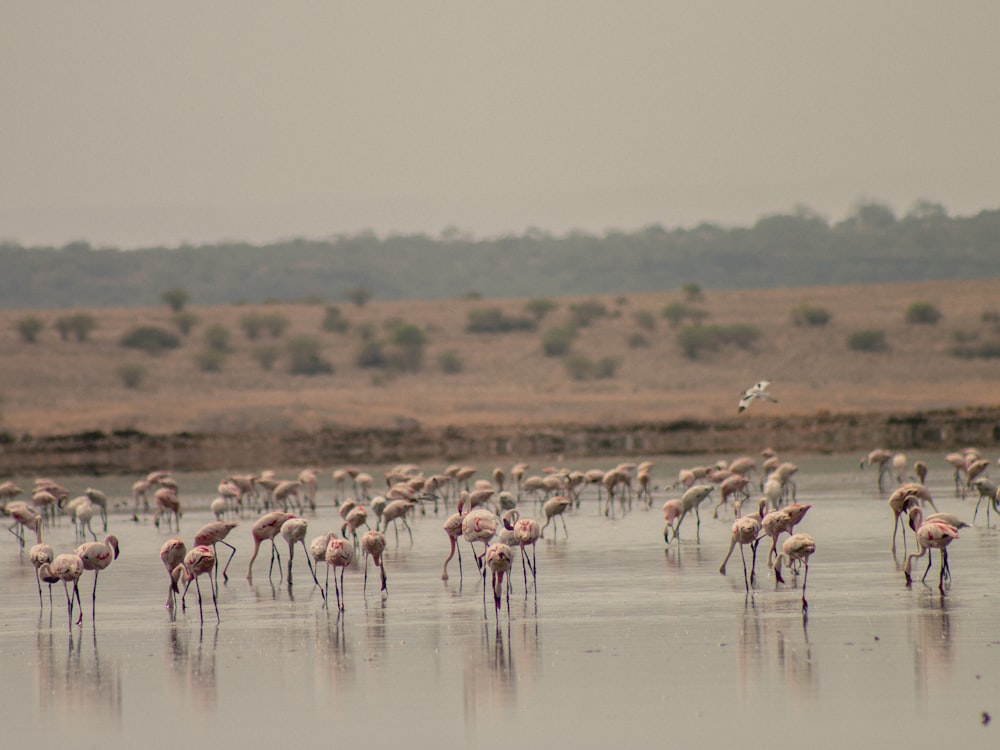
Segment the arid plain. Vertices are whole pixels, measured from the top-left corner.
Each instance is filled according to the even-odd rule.
[[[169,306],[0,312],[0,429],[12,435],[51,435],[90,430],[137,430],[150,433],[314,430],[343,427],[542,425],[549,423],[622,424],[660,420],[733,418],[739,392],[758,380],[769,379],[778,404],[755,404],[775,416],[933,410],[1000,404],[996,359],[955,357],[951,352],[958,341],[979,345],[1000,340],[998,280],[726,291],[704,285],[701,301],[689,301],[681,291],[552,299],[556,306],[532,332],[467,333],[470,311],[499,307],[508,316],[525,316],[526,299],[462,299],[431,301],[370,301],[361,307],[349,302],[188,306],[200,321],[176,349],[154,356],[120,346],[122,334],[137,325],[155,325],[176,331]],[[677,342],[677,331],[660,312],[675,301],[706,311],[705,325],[751,324],[762,334],[748,349],[731,345],[688,359]],[[419,372],[400,374],[356,365],[364,328],[383,338],[394,320],[416,325],[427,334],[424,362]],[[610,378],[575,380],[561,360],[542,352],[544,331],[568,321],[572,304],[601,301],[608,313],[580,330],[570,350],[595,361],[612,356],[620,365]],[[299,334],[315,336],[335,372],[317,376],[289,375],[286,355],[265,370],[251,353],[265,343],[280,347]],[[196,362],[209,325],[228,327],[230,349],[217,372],[204,372]],[[247,339],[240,320],[254,311],[286,317],[289,327],[277,338]],[[85,341],[63,340],[52,325],[58,317],[77,312],[91,313],[98,323]],[[883,330],[888,349],[882,352],[854,351],[847,345],[848,336],[862,330]],[[796,325],[791,310],[803,304],[825,309],[832,316],[826,326]],[[935,324],[914,324],[905,319],[909,305],[928,302],[942,314]],[[321,330],[327,304],[337,305],[350,327],[340,334]],[[18,334],[17,321],[32,314],[46,322],[36,342],[28,343]],[[124,363],[141,363],[147,375],[138,388],[126,388],[117,370]],[[440,355],[448,350],[461,363],[461,372],[445,374],[439,365]],[[636,334],[644,336],[647,345],[636,346]]]

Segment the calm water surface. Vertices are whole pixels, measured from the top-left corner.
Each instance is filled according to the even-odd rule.
[[[96,624],[90,614],[91,573],[82,578],[85,623],[70,632],[61,584],[40,614],[33,568],[7,533],[0,544],[0,665],[6,730],[15,740],[92,747],[112,741],[128,747],[161,748],[192,741],[278,747],[301,742],[352,743],[374,738],[381,744],[482,748],[571,741],[585,748],[628,742],[643,746],[716,746],[737,741],[776,747],[949,743],[964,747],[997,747],[1000,716],[1000,531],[986,528],[983,516],[951,546],[952,587],[943,598],[937,591],[936,562],[926,585],[905,586],[900,564],[888,552],[893,519],[869,469],[861,473],[855,456],[798,458],[798,500],[814,504],[800,527],[817,542],[808,579],[809,619],[792,582],[780,587],[761,563],[757,589],[747,597],[738,553],[723,576],[717,571],[728,545],[730,520],[714,520],[707,501],[697,544],[694,518],[684,521],[681,544],[663,545],[661,504],[675,493],[657,492],[653,507],[610,520],[599,513],[593,490],[567,520],[569,539],[549,529],[537,548],[538,586],[525,593],[520,564],[515,564],[509,621],[504,607],[498,626],[490,600],[484,614],[483,593],[467,545],[463,549],[464,577],[452,559],[448,583],[439,579],[448,544],[441,526],[446,512],[412,518],[414,541],[388,533],[388,600],[379,600],[376,574],[364,598],[360,565],[346,571],[346,613],[327,612],[298,551],[293,585],[267,576],[268,551],[257,560],[253,585],[245,581],[252,517],[230,536],[238,550],[218,601],[222,622],[217,625],[205,585],[206,623],[200,627],[194,588],[174,620],[164,607],[169,581],[157,554],[168,534],[122,508],[110,517],[123,554],[99,579]],[[187,542],[210,516],[206,508],[223,473],[176,475],[186,509],[180,532]],[[974,502],[955,499],[943,456],[927,456],[937,505],[971,521]],[[340,527],[329,473],[325,472],[308,538]],[[134,478],[61,478],[75,495],[92,485],[123,501]],[[699,459],[659,457],[653,473],[661,487]],[[66,522],[44,533],[57,552],[75,548],[72,526]],[[616,460],[570,461],[571,469],[612,468]],[[529,504],[523,515],[541,515]]]

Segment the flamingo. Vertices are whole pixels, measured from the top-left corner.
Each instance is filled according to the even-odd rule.
[[[390,522],[393,523],[396,539],[396,543],[398,547],[398,528],[396,521],[400,519],[408,532],[412,546],[413,540],[412,531],[406,519],[406,515],[416,504],[414,500],[408,499],[398,499],[390,502],[385,506],[380,520],[383,529],[387,529]],[[377,525],[376,530],[380,530]]]
[[[351,534],[354,544],[357,545],[357,529],[362,525],[369,529],[367,521],[368,516],[367,509],[362,505],[357,505],[350,510],[345,516],[340,535],[347,539],[347,530],[350,529]]]
[[[239,522],[218,520],[204,525],[196,534],[194,540],[195,546],[210,546],[216,552],[216,545],[220,543],[230,548],[231,553],[223,569],[224,582],[228,582],[227,570],[236,552],[235,546],[224,540],[230,532],[238,526]],[[218,563],[217,552],[216,554],[216,563]],[[216,579],[218,571],[216,566]]]
[[[700,543],[700,515],[698,510],[700,503],[706,499],[714,488],[712,485],[694,485],[685,491],[681,498],[681,512],[676,521],[673,530],[673,539],[679,539],[679,528],[686,515],[693,509],[695,513],[697,521],[697,539]]]
[[[888,471],[888,463],[891,459],[893,454],[890,450],[879,448],[871,451],[866,457],[861,460],[860,466],[862,469],[866,466],[878,465],[877,485],[879,492],[882,492],[884,479]]]
[[[310,557],[313,563],[315,585],[319,588],[324,601],[324,607],[326,600],[326,593],[323,587],[319,585],[318,580],[314,572],[318,570],[319,563],[326,564],[326,552],[331,540],[337,537],[335,532],[329,532],[327,534],[315,537],[310,543],[308,548]]]
[[[807,534],[802,533],[793,535],[783,543],[782,553],[778,555],[774,568],[777,580],[783,582],[780,572],[783,557],[789,561],[789,567],[793,567],[795,563],[801,561],[804,566],[804,574],[802,590],[802,607],[803,613],[808,612],[808,604],[806,598],[806,589],[809,558],[815,551],[815,543],[812,537]]]
[[[77,554],[65,553],[56,556],[52,563],[43,563],[39,566],[38,574],[41,579],[47,582],[63,581],[66,594],[70,632],[72,632],[73,618],[72,620],[74,596],[80,605],[80,616],[76,623],[81,626],[83,612],[78,589],[78,581],[84,570],[83,562]],[[74,584],[73,594],[69,593],[68,584],[71,580]]]
[[[448,517],[443,525],[443,528],[448,536],[450,544],[450,550],[448,555],[444,562],[441,580],[448,581],[448,575],[447,568],[448,564],[457,551],[458,553],[460,573],[460,582],[462,577],[461,556],[458,540],[463,534],[463,515],[460,511]]]
[[[524,573],[525,591],[527,596],[527,587],[525,565],[527,561],[527,555],[525,548],[530,546],[532,553],[532,558],[528,566],[531,570],[536,593],[537,595],[537,567],[535,550],[537,542],[541,535],[541,531],[538,522],[530,518],[520,518],[518,512],[514,510],[514,516],[513,531],[521,552],[522,564],[522,572]]]
[[[335,588],[339,611],[343,613],[345,609],[343,593],[344,589],[343,582],[344,570],[354,559],[354,549],[350,540],[335,538],[329,540],[325,555],[325,560],[328,566],[327,570],[326,589],[324,600],[328,603],[329,567],[340,568],[340,581],[338,586],[336,572],[334,572]]]
[[[165,541],[161,547],[160,554],[160,558],[165,567],[170,578],[170,583],[166,605],[167,609],[172,609],[175,605],[175,588],[172,575],[175,568],[182,564],[187,553],[187,549],[186,545],[180,537],[173,537]]]
[[[54,558],[54,553],[53,549],[50,545],[40,542],[29,548],[29,559],[35,569],[40,602],[40,610],[43,606],[41,583],[41,579],[38,572],[41,565],[45,563],[51,564]],[[49,580],[50,609],[52,605],[51,583],[59,579]]]
[[[383,533],[375,530],[369,530],[361,537],[360,546],[365,557],[364,585],[362,592],[366,593],[368,559],[369,555],[380,571],[381,583],[381,593],[383,599],[387,597],[387,582],[382,555],[386,546],[386,540]]]
[[[288,585],[292,586],[292,566],[294,554],[295,544],[301,544],[306,555],[307,565],[314,580],[318,586],[318,580],[312,565],[311,556],[305,545],[304,539],[307,532],[308,525],[305,519],[294,517],[285,521],[280,528],[280,533],[285,540],[289,548],[288,571]]]
[[[97,581],[100,571],[105,570],[113,560],[118,558],[120,551],[118,539],[114,534],[108,534],[103,542],[93,542],[82,544],[76,550],[76,554],[83,560],[84,570],[94,570],[94,582],[92,594],[92,620],[96,620],[96,591]],[[81,617],[82,615],[82,603],[81,605]]]
[[[252,583],[252,567],[258,553],[260,544],[267,539],[271,542],[272,555],[269,570],[269,581],[273,570],[275,558],[278,558],[279,576],[281,572],[280,556],[274,544],[274,538],[280,533],[281,527],[287,520],[294,517],[294,515],[283,511],[272,511],[261,516],[254,524],[251,531],[254,544],[254,549],[248,566],[247,581]]]
[[[947,548],[953,540],[959,538],[958,532],[956,527],[941,520],[930,520],[924,521],[920,507],[914,507],[909,510],[909,522],[911,527],[916,533],[917,543],[919,551],[908,556],[904,568],[904,574],[907,585],[912,583],[911,573],[913,560],[922,556],[932,548],[940,549],[942,557],[939,580],[939,592],[944,595],[944,581],[946,576],[950,577],[950,570],[948,565]],[[930,568],[930,561],[922,579],[924,580]]]
[[[479,508],[469,511],[462,519],[462,535],[471,544],[478,569],[482,572],[484,583],[485,581],[485,570],[483,566],[483,560],[485,556],[490,542],[496,534],[498,525],[498,518],[490,511],[483,508]],[[484,548],[482,555],[475,556],[474,542],[483,542]],[[459,506],[459,513],[463,509]]]
[[[185,556],[183,562],[175,567],[171,575],[174,594],[179,593],[177,583],[182,576],[186,580],[185,590],[182,596],[182,609],[184,605],[184,598],[191,582],[195,582],[198,595],[200,621],[203,625],[203,615],[202,598],[198,578],[205,573],[210,574],[215,565],[215,555],[211,547],[200,545],[192,548]],[[215,610],[217,617],[217,622],[221,621],[218,610],[216,593],[212,576],[208,575]]]
[[[37,514],[23,502],[18,502],[7,505],[7,511],[15,521],[8,529],[18,540],[22,552],[25,545],[23,530],[26,528],[36,532],[36,544],[42,543],[41,531],[42,516]]]
[[[504,576],[509,572],[512,566],[513,554],[510,546],[500,543],[495,543],[488,548],[485,554],[485,566],[489,567],[492,572],[492,582],[495,604],[495,609],[498,627]],[[508,620],[510,615],[509,590],[507,596]]]
[[[720,574],[725,575],[727,563],[736,545],[739,544],[743,562],[746,591],[750,593],[750,587],[754,580],[756,552],[756,541],[761,528],[761,521],[757,516],[751,515],[736,519],[732,526],[730,543],[728,551],[719,569]],[[751,545],[753,553],[751,572],[748,580],[747,576],[744,548],[747,543]]]
[[[566,538],[568,538],[568,530],[565,523],[564,512],[571,506],[571,501],[563,495],[556,495],[545,503],[542,510],[546,517],[546,521],[540,530],[540,538],[544,536],[544,530],[555,517],[559,517],[562,521]],[[554,527],[554,534],[556,533]]]

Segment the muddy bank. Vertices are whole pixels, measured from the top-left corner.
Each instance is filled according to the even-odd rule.
[[[751,417],[712,421],[688,420],[610,425],[572,423],[510,427],[460,426],[430,429],[416,424],[396,429],[323,429],[313,432],[253,434],[152,434],[135,431],[95,432],[47,436],[3,436],[0,445],[1,474],[135,474],[162,468],[183,471],[316,465],[322,467],[350,464],[493,461],[501,463],[529,456],[643,456],[704,453],[731,456],[771,447],[780,452],[800,454],[868,451],[878,446],[896,450],[948,451],[970,445],[986,450],[1000,443],[1000,407],[911,413],[837,414],[774,418]]]

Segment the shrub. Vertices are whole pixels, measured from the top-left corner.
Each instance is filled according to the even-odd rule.
[[[183,336],[187,336],[191,331],[200,321],[199,315],[189,311],[179,311],[173,317],[173,322]]]
[[[621,358],[610,356],[606,356],[597,361],[594,367],[594,377],[601,379],[606,379],[614,377],[621,364]]]
[[[116,373],[124,386],[129,389],[138,389],[147,377],[148,372],[146,367],[138,363],[123,363],[116,368]]]
[[[446,374],[456,374],[464,371],[464,364],[457,350],[452,349],[444,351],[439,354],[437,359],[440,370]]]
[[[915,302],[908,307],[905,314],[906,323],[932,325],[937,323],[942,316],[939,310],[932,304],[925,302]]]
[[[225,354],[223,350],[211,348],[206,348],[195,355],[194,360],[197,367],[204,372],[220,372],[225,358]]]
[[[635,321],[639,328],[645,331],[653,331],[656,327],[656,318],[649,310],[639,310],[634,312],[633,316]]]
[[[558,307],[557,303],[550,299],[546,298],[537,298],[529,300],[523,308],[537,321],[541,321],[547,315]]]
[[[321,349],[319,341],[311,335],[300,335],[288,341],[287,348],[290,358],[289,372],[293,374],[310,375],[329,374],[334,372],[333,364],[321,357]]]
[[[163,291],[160,299],[171,308],[175,312],[179,312],[184,309],[189,300],[189,296],[188,292],[180,288],[175,288]]]
[[[953,356],[966,359],[979,358],[989,359],[996,358],[1000,358],[1000,342],[996,341],[981,343],[977,346],[969,344],[960,344],[953,347],[949,353]]]
[[[205,343],[207,348],[224,354],[230,350],[229,343],[230,332],[223,324],[214,324],[205,330]]]
[[[343,316],[339,307],[335,306],[327,306],[325,312],[324,318],[321,324],[321,329],[328,332],[343,333],[348,331],[350,327],[349,323]]]
[[[980,317],[982,323],[1000,323],[1000,312],[993,310],[987,310],[982,313]]]
[[[683,285],[681,289],[685,296],[690,301],[698,301],[703,299],[703,295],[702,290],[699,284],[692,282],[688,282]]]
[[[597,318],[608,316],[608,311],[605,305],[599,301],[593,300],[584,302],[570,305],[569,309],[572,323],[579,327],[587,327]]]
[[[889,350],[889,346],[883,330],[876,330],[870,329],[855,332],[849,335],[847,341],[848,348],[854,351],[871,352],[881,352]]]
[[[791,314],[793,323],[798,326],[806,325],[819,327],[824,326],[831,320],[831,314],[824,308],[803,303],[792,309]]]
[[[92,331],[97,328],[97,320],[93,315],[86,313],[77,313],[72,315],[62,316],[55,321],[54,325],[59,333],[62,340],[68,340],[71,334],[80,342],[86,341]]]
[[[396,349],[389,361],[395,369],[412,372],[418,371],[422,366],[425,346],[427,342],[427,337],[423,330],[415,325],[406,323],[401,323],[394,326],[389,339]]]
[[[483,308],[468,312],[467,333],[495,333],[522,330],[534,330],[537,326],[535,319],[525,317],[521,318],[505,315],[500,308]]]
[[[290,320],[286,317],[278,313],[270,313],[263,316],[263,328],[274,338],[278,338],[283,335],[290,325]]]
[[[700,354],[705,351],[714,351],[725,345],[733,345],[743,348],[749,348],[761,335],[760,330],[748,324],[732,324],[730,325],[700,326],[696,325],[684,327],[677,335],[677,341],[685,355],[690,359],[697,359]]]
[[[180,347],[180,341],[178,337],[166,330],[155,326],[138,326],[125,333],[120,340],[120,346],[137,349],[150,354],[158,354],[166,350]]]
[[[264,316],[256,312],[251,312],[241,316],[239,323],[248,340],[256,340],[259,336],[264,326]]]
[[[368,287],[358,286],[347,291],[346,298],[357,306],[362,308],[375,295]]]
[[[593,364],[589,358],[583,355],[569,355],[562,360],[568,374],[573,380],[580,381],[591,379],[593,371]]]
[[[364,342],[355,359],[357,366],[364,368],[380,368],[387,367],[389,363],[384,351],[384,344],[374,339],[370,339]]]
[[[661,316],[669,321],[672,328],[676,328],[686,319],[696,322],[703,320],[708,317],[708,312],[699,308],[694,308],[682,302],[673,302],[665,306],[661,311]]]
[[[568,352],[577,334],[577,330],[575,326],[569,325],[551,327],[543,334],[542,341],[542,345],[543,351],[546,356],[563,356]]]
[[[251,351],[251,355],[264,370],[271,370],[274,364],[280,355],[278,347],[271,345],[266,346],[260,346],[255,348]]]
[[[27,343],[35,343],[39,334],[44,328],[45,324],[41,319],[35,316],[27,316],[18,320],[16,324],[18,332],[23,340]]]
[[[645,348],[650,345],[649,341],[643,333],[636,332],[631,335],[628,340],[628,346],[633,349],[640,348]]]

